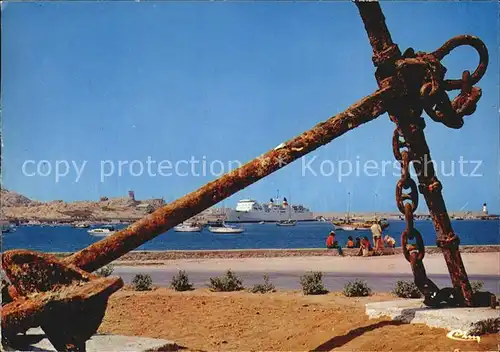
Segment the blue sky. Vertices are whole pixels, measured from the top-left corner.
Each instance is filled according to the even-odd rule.
[[[219,159],[227,166],[232,159],[246,162],[344,109],[376,89],[369,43],[355,5],[350,2],[72,2],[45,2],[41,3],[8,3],[2,14],[2,110],[4,143],[3,186],[39,200],[82,200],[125,195],[129,189],[134,189],[138,198],[159,197],[172,200],[192,191],[216,177],[209,175],[195,177],[185,164],[181,170],[189,176],[152,176],[146,172],[136,177],[139,161],[145,168],[147,160],[176,162],[193,158],[209,163]],[[498,4],[493,2],[384,2],[382,7],[394,40],[403,50],[410,46],[420,51],[433,51],[454,35],[469,34],[479,36],[490,50],[490,65],[480,85],[484,93],[477,110],[461,130],[452,130],[427,118],[426,133],[433,157],[445,166],[446,174],[455,169],[455,176],[439,175],[444,187],[444,194],[449,210],[479,210],[482,203],[487,202],[492,211],[500,212],[499,187],[499,147]],[[321,176],[319,169],[321,162],[337,165],[340,160],[363,163],[368,160],[393,162],[391,139],[394,126],[385,115],[324,146],[306,158],[317,171],[315,176],[298,161],[231,197],[225,204],[233,207],[238,199],[250,197],[266,202],[279,189],[280,193],[317,211],[345,211],[349,192],[351,208],[360,211],[397,211],[394,198],[396,178],[390,166],[385,176],[350,175],[339,179],[338,170],[323,169],[331,176]],[[465,69],[474,70],[478,60],[473,49],[461,47],[444,59],[449,78],[458,78]],[[81,166],[87,160],[79,180],[73,168],[56,182],[54,172],[56,159]],[[482,160],[477,177],[460,176],[458,167],[459,157],[471,161]],[[115,164],[115,174],[101,180],[101,160]],[[37,163],[46,159],[51,166],[41,162],[39,171],[52,174],[28,176],[23,173],[23,164],[32,159],[36,164],[26,164],[27,175],[35,173]],[[137,161],[134,170],[123,164],[121,177],[116,172],[120,161]],[[464,166],[464,173],[471,174],[474,166]],[[420,210],[425,211],[425,203],[421,201]]]

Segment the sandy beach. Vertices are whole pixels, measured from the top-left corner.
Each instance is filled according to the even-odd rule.
[[[135,292],[128,286],[111,297],[100,332],[161,338],[175,341],[183,351],[206,351],[211,350],[244,351],[266,350],[271,351],[311,350],[324,351],[336,350],[451,351],[491,351],[497,348],[497,337],[493,334],[482,336],[481,342],[459,342],[448,339],[446,330],[418,324],[403,324],[384,318],[370,320],[365,313],[365,303],[399,299],[389,293],[398,279],[412,280],[411,268],[402,255],[377,257],[348,257],[326,256],[181,259],[164,261],[160,264],[154,262],[115,266],[115,272],[129,282],[136,273],[147,273],[152,276],[155,289],[145,292]],[[479,278],[485,283],[485,289],[498,293],[500,252],[484,253],[462,253],[470,279]],[[211,292],[206,288],[209,277],[221,274],[230,268],[242,279],[245,288],[262,282],[262,274],[268,273],[278,292],[261,295],[248,292]],[[300,290],[299,276],[311,270],[324,272],[323,283],[330,293],[318,296],[304,296]],[[428,254],[424,260],[428,274],[440,287],[450,282],[443,256],[439,254]],[[358,277],[365,279],[374,292],[370,297],[348,298],[340,294],[344,283]],[[176,292],[163,286],[168,286],[171,278],[179,270],[185,270],[196,289],[188,292]]]
[[[495,334],[483,335],[480,343],[449,340],[445,329],[431,328],[421,324],[403,324],[383,318],[369,320],[365,312],[364,303],[397,299],[389,294],[376,294],[370,297],[348,298],[338,293],[316,296],[306,296],[296,291],[277,292],[262,295],[243,292],[216,293],[203,289],[186,292],[177,292],[162,288],[147,292],[138,292],[122,290],[111,297],[104,320],[98,332],[161,338],[173,340],[180,346],[178,350],[189,351],[326,351],[334,350],[357,351],[497,351],[498,340]]]

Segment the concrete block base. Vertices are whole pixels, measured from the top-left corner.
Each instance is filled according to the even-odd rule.
[[[94,336],[86,342],[86,352],[100,352],[104,351],[109,352],[119,352],[172,351],[177,351],[181,349],[178,345],[171,341],[167,340],[150,338],[126,336],[114,335],[101,335],[99,334]],[[38,328],[28,330],[26,336],[20,337],[20,343],[13,347],[7,346],[3,346],[3,350],[8,351],[57,351],[45,336],[44,331]]]
[[[366,304],[366,314],[371,318],[376,318],[386,316],[392,319],[408,323],[422,323],[432,327],[437,327],[452,330],[459,329],[466,332],[471,335],[480,335],[489,332],[498,332],[500,324],[500,310],[488,308],[432,308],[428,307],[423,304],[423,299],[407,299],[400,300],[371,303]]]

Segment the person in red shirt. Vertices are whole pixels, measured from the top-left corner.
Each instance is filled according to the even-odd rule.
[[[372,247],[368,237],[364,236],[361,240],[360,255],[364,256],[368,256],[372,255]]]
[[[327,248],[334,248],[335,242],[335,233],[332,231],[331,231],[326,240],[326,244]]]
[[[331,231],[326,240],[326,247],[329,249],[337,249],[339,254],[342,255],[343,255],[343,253],[341,247],[339,246],[337,241],[335,241],[335,236],[336,236],[334,231]]]

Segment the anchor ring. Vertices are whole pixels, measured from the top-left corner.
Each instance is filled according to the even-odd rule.
[[[461,35],[452,38],[446,42],[439,48],[432,53],[431,54],[440,61],[454,49],[460,46],[464,46],[465,45],[473,47],[479,54],[479,64],[470,76],[470,84],[473,85],[477,83],[483,76],[489,63],[489,57],[487,48],[483,41],[477,37],[469,35]],[[463,79],[446,79],[444,82],[444,89],[448,91],[459,89],[463,86]]]

